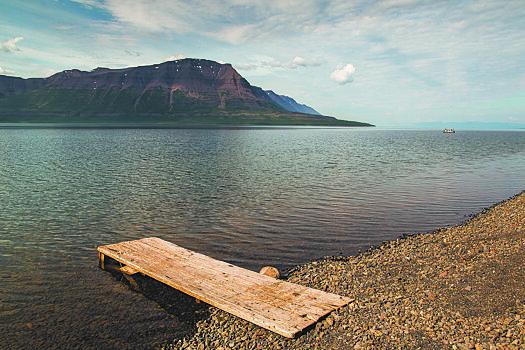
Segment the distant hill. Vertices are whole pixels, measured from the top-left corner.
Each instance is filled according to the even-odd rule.
[[[504,122],[506,121],[498,122],[488,122],[471,121],[467,122],[429,122],[415,123],[411,125],[411,127],[427,129],[443,129],[450,128],[458,130],[497,130],[510,129],[508,130],[517,129],[525,129],[525,124],[518,123]]]
[[[271,90],[265,90],[267,95],[270,100],[279,106],[289,111],[316,115],[320,115],[320,113],[308,106],[304,104],[300,104],[296,102],[293,98],[286,96],[277,94]]]
[[[253,86],[230,65],[202,59],[183,59],[154,65],[118,69],[98,68],[88,72],[75,69],[57,73],[47,78],[24,79],[14,77],[0,76],[0,122],[50,122],[81,123],[85,122],[110,123],[224,124],[297,125],[320,125],[371,126],[366,123],[343,121],[329,116],[313,115],[310,107],[296,103],[292,98],[266,92],[259,87]]]

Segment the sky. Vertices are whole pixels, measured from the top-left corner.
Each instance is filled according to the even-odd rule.
[[[525,0],[331,0],[74,0],[0,0],[0,74],[23,77],[46,77],[60,71],[76,68],[89,71],[98,67],[118,68],[154,64],[187,57],[200,58],[229,63],[253,85],[292,97],[324,114],[347,120],[364,121],[387,127],[408,127],[420,125],[456,126],[471,122],[491,126],[525,127]]]

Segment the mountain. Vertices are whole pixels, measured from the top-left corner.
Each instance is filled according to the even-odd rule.
[[[15,77],[0,75],[0,99],[10,96],[23,93],[37,89],[45,85],[45,79],[41,78],[24,79],[17,77]]]
[[[304,112],[290,111],[274,100],[287,101],[286,107],[299,106],[293,99],[277,95],[273,98],[261,88],[253,86],[230,65],[202,59],[182,59],[149,66],[132,67],[120,69],[98,68],[88,72],[75,69],[57,73],[47,78],[37,79],[28,79],[0,76],[0,122],[57,122],[74,123],[82,122],[109,123],[150,123],[195,124],[331,125],[370,126],[365,123],[342,121],[332,117],[308,114]]]
[[[300,104],[296,102],[293,98],[283,95],[279,95],[271,90],[264,90],[270,100],[279,106],[289,111],[316,115],[320,115],[320,113],[308,106],[304,104]]]

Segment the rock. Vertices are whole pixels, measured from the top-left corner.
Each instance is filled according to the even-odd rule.
[[[364,347],[362,343],[360,342],[359,342],[355,344],[354,347],[355,350],[359,350],[364,349]]]
[[[263,275],[264,275],[278,279],[280,278],[280,274],[278,270],[275,267],[267,266],[261,269],[259,273]]]

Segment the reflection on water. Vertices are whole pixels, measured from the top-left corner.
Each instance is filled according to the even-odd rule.
[[[132,348],[138,344],[151,344],[175,337],[181,325],[152,301],[128,290],[96,267],[96,246],[154,235],[180,245],[255,270],[269,264],[283,269],[327,255],[349,255],[405,233],[423,232],[464,221],[465,216],[523,190],[525,183],[525,132],[468,131],[446,134],[436,131],[414,131],[332,128],[145,129],[83,129],[17,128],[0,130],[0,339],[11,348],[39,347],[46,348]]]

